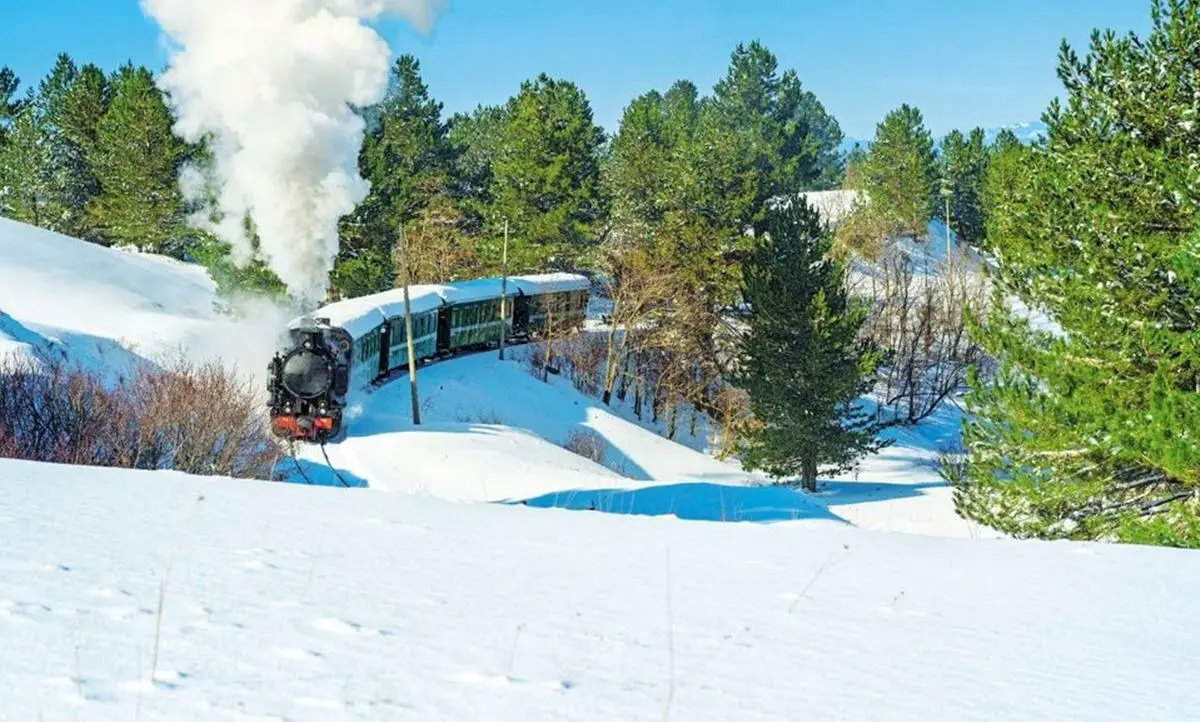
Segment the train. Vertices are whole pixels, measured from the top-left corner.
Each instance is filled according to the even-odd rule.
[[[291,441],[325,443],[340,437],[348,394],[354,391],[368,389],[388,380],[398,372],[408,372],[408,355],[403,288],[335,302],[295,319],[288,326],[283,347],[277,350],[268,368],[269,416],[274,436]],[[584,325],[591,285],[587,276],[563,273],[476,279],[442,285],[416,285],[408,287],[415,360],[419,362],[497,346],[503,333],[507,342],[523,343],[544,335],[552,328],[556,334],[579,330]]]

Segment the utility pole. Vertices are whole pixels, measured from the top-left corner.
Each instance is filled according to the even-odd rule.
[[[951,253],[951,200],[952,192],[948,179],[944,178],[941,190],[945,203],[945,222],[944,226],[945,230],[946,257],[947,279],[948,284],[952,284],[952,265],[953,263]]]
[[[505,358],[505,347],[507,331],[507,324],[505,320],[507,280],[508,266],[507,260],[508,252],[508,239],[509,233],[508,220],[505,218],[504,227],[504,234],[502,260],[502,287],[500,311],[501,329],[499,348],[499,358],[502,362]]]
[[[400,260],[405,308],[405,321],[411,396],[413,425],[421,425],[419,401],[416,373],[414,344],[409,289],[410,275],[409,277],[408,251],[403,222],[399,226]]]

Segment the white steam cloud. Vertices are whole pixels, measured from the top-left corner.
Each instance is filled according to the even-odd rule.
[[[210,174],[189,167],[180,179],[183,192],[190,200],[201,200],[210,188],[216,197],[218,222],[211,222],[207,211],[193,219],[234,246],[234,260],[243,265],[253,254],[243,219],[251,217],[259,238],[261,256],[302,303],[311,304],[322,300],[338,248],[337,223],[367,195],[368,185],[358,174],[357,159],[364,128],[349,106],[367,106],[381,99],[386,89],[391,55],[386,42],[366,23],[390,12],[404,17],[422,32],[427,31],[446,0],[141,0],[144,11],[157,22],[171,41],[170,69],[159,80],[178,117],[175,133],[191,143],[209,137],[214,156]]]

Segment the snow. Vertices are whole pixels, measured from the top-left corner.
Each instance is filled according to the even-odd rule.
[[[214,317],[215,287],[204,271],[159,257],[113,250],[0,218],[0,331],[10,352],[18,344],[27,347],[56,346],[72,353],[77,359],[114,362],[127,353],[119,343],[133,344],[147,353],[164,352],[187,340]]]
[[[830,190],[828,191],[812,191],[799,194],[820,216],[829,226],[837,226],[857,208],[864,193],[854,190]]]
[[[42,356],[53,353],[85,367],[118,374],[131,365],[186,353],[198,360],[221,359],[247,373],[257,373],[269,357],[290,313],[262,301],[238,302],[247,318],[238,322],[217,313],[216,287],[204,268],[156,255],[106,248],[0,217],[0,354],[18,353]]]
[[[6,492],[0,499],[0,696],[8,719],[156,720],[679,719],[1108,720],[1189,718],[1200,699],[1190,673],[1200,642],[1188,633],[1200,584],[1200,556],[1178,550],[1082,544],[950,539],[870,532],[818,518],[767,524],[726,524],[463,503],[419,496],[0,461]]]
[[[575,274],[559,272],[546,274],[516,276],[510,277],[509,281],[514,281],[525,294],[552,293],[589,289],[590,281],[585,277]]]

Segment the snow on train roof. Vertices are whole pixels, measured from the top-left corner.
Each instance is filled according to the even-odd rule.
[[[384,292],[338,301],[313,311],[307,318],[327,318],[331,326],[344,328],[352,338],[358,338],[380,325],[388,318],[404,314],[404,300],[403,289],[394,289]],[[443,287],[435,285],[414,285],[409,288],[410,305],[413,313],[420,313],[433,310],[444,304],[441,292]],[[297,319],[290,325],[294,328],[304,319]]]
[[[560,272],[540,275],[512,276],[509,280],[517,283],[518,287],[525,293],[548,293],[581,290],[590,288],[590,282],[587,277],[580,275]]]
[[[358,338],[384,323],[387,319],[402,316],[404,312],[403,288],[383,292],[339,301],[320,308],[305,317],[295,319],[288,327],[296,328],[315,318],[327,318],[331,326],[345,329],[352,338]],[[502,278],[496,277],[465,281],[444,285],[415,285],[410,287],[410,305],[413,313],[422,313],[434,310],[444,304],[467,303],[501,296]],[[586,289],[590,286],[587,277],[566,273],[539,274],[508,277],[508,294],[513,297],[520,293],[531,295]]]

